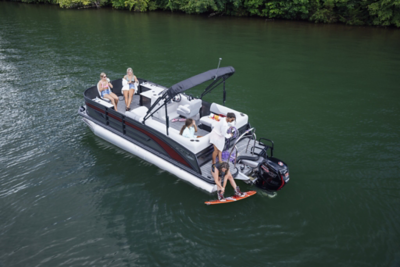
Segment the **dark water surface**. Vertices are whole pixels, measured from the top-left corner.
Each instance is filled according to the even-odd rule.
[[[64,10],[51,6],[0,2],[0,103],[1,107],[0,136],[0,266],[318,266],[400,266],[400,89],[400,31],[396,29],[352,27],[291,22],[266,22],[260,19],[228,18],[211,18],[164,13],[139,14],[108,10]],[[96,137],[77,116],[77,109],[83,102],[83,89],[95,84],[102,70],[113,79],[122,77],[127,67],[133,67],[136,75],[167,86],[216,66],[219,57],[223,58],[222,65],[235,67],[236,73],[228,82],[228,105],[249,115],[258,135],[273,139],[276,145],[276,156],[290,164],[291,182],[273,199],[260,194],[241,202],[208,208],[203,202],[213,197]],[[223,95],[220,91],[213,94],[214,99],[220,101]],[[253,188],[239,182],[244,191]]]

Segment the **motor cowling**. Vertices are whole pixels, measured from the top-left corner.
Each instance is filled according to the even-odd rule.
[[[258,169],[258,178],[256,182],[256,186],[260,187],[261,189],[268,190],[277,191],[283,188],[283,186],[290,180],[289,174],[289,170],[287,164],[280,160],[276,158],[270,157],[259,164]]]

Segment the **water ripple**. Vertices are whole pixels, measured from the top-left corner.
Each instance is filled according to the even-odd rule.
[[[266,23],[258,20],[223,18],[210,21],[203,18],[160,13],[136,14],[105,9],[93,10],[62,10],[52,6],[0,2],[0,103],[3,111],[0,123],[0,240],[0,266],[11,266],[259,266],[336,266],[345,263],[352,266],[395,266],[399,261],[399,159],[398,91],[400,62],[397,54],[399,33],[390,29],[358,28],[283,22]],[[287,161],[291,170],[291,182],[273,199],[259,193],[248,200],[214,207],[204,205],[205,201],[216,198],[196,189],[164,171],[96,137],[76,115],[78,107],[83,104],[82,91],[96,82],[102,70],[113,78],[121,77],[128,66],[133,67],[138,76],[168,85],[209,68],[218,57],[223,57],[227,65],[233,65],[238,72],[227,83],[228,105],[249,114],[252,125],[257,126],[257,136],[271,138],[275,141],[275,155]],[[242,190],[254,189],[240,182]],[[124,34],[133,30],[133,37]],[[211,100],[221,95],[213,93]],[[233,194],[228,185],[227,194]]]

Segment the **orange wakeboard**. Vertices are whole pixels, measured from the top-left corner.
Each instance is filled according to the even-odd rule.
[[[254,191],[250,191],[246,192],[243,192],[244,196],[242,197],[234,196],[225,198],[224,200],[213,200],[205,202],[206,205],[208,205],[222,204],[234,202],[244,199],[245,199],[256,194],[258,192]]]

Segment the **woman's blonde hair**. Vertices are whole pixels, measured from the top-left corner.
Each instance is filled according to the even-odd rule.
[[[127,68],[127,72],[130,70],[132,73],[133,75],[133,71],[132,68],[128,67],[130,68]]]
[[[103,71],[100,75],[100,79],[102,79],[104,75],[106,75]]]

